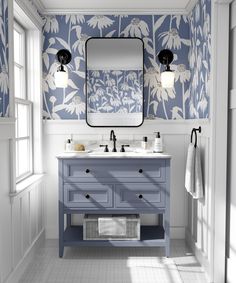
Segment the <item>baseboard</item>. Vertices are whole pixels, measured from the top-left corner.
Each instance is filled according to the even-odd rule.
[[[28,249],[27,251],[15,268],[9,276],[5,283],[18,283],[21,277],[29,264],[32,260],[36,252],[40,246],[41,246],[45,239],[45,233],[44,229],[43,229],[36,238]]]
[[[206,255],[200,250],[190,232],[189,229],[186,228],[185,239],[186,239],[186,243],[190,248],[194,254],[196,258],[202,267],[204,272],[206,276],[206,279],[208,283],[213,283],[213,282],[210,277],[210,263]]]
[[[56,226],[49,226],[45,227],[45,237],[47,240],[50,239],[58,239],[58,227]]]
[[[236,258],[227,258],[227,283],[233,283],[235,282],[236,274]]]
[[[185,227],[170,227],[170,238],[173,239],[185,239]]]

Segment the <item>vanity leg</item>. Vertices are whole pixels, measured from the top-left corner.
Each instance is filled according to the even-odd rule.
[[[166,257],[169,257],[170,255],[170,230],[169,217],[170,216],[166,215],[166,211],[164,215],[163,214],[164,221],[163,226],[165,233],[165,251]]]
[[[59,203],[59,257],[63,257],[64,249],[64,217],[63,204],[60,200]]]
[[[71,225],[71,214],[67,214],[67,227],[70,227]]]
[[[64,253],[64,247],[62,244],[62,247],[60,243],[59,245],[59,257],[62,258]]]
[[[166,181],[167,179],[165,195],[166,200],[166,204],[165,211],[163,215],[164,219],[163,218],[164,222],[165,237],[166,247],[166,257],[169,257],[170,255],[170,160],[167,160],[166,163]]]

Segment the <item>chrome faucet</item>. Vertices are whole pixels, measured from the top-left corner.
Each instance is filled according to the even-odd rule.
[[[113,147],[112,152],[117,152],[116,145],[116,140],[117,142],[116,136],[113,129],[112,131],[111,129],[110,136],[110,141],[113,141]]]

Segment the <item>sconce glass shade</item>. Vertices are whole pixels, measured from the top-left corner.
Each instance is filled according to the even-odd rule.
[[[171,50],[167,49],[164,49],[160,51],[158,55],[158,60],[159,58],[160,63],[166,66],[166,70],[165,71],[161,73],[161,84],[163,88],[173,88],[174,86],[175,74],[170,68],[170,63],[173,61],[174,57],[173,53]]]
[[[170,70],[167,70],[161,73],[161,84],[163,88],[173,88],[174,84],[175,77],[175,73],[174,72]]]
[[[66,88],[68,85],[68,74],[63,65],[69,64],[71,60],[72,56],[69,50],[65,49],[62,49],[57,52],[56,56],[61,65],[60,66],[56,73],[54,74],[55,78],[55,84],[57,88]]]
[[[55,84],[57,88],[66,88],[68,85],[68,73],[63,69],[64,70],[59,69],[55,74]]]

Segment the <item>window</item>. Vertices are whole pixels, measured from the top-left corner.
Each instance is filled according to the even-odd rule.
[[[15,79],[14,83],[15,89],[15,97],[23,99],[27,99],[26,90],[26,33],[24,29],[17,23],[15,21],[14,26],[14,73]]]
[[[28,99],[26,86],[27,84],[27,73],[26,50],[26,32],[22,26],[15,22],[14,25],[14,73],[15,79],[14,83],[15,89],[15,104],[16,126],[16,181],[18,182],[32,174],[33,171],[32,166],[32,102]]]

